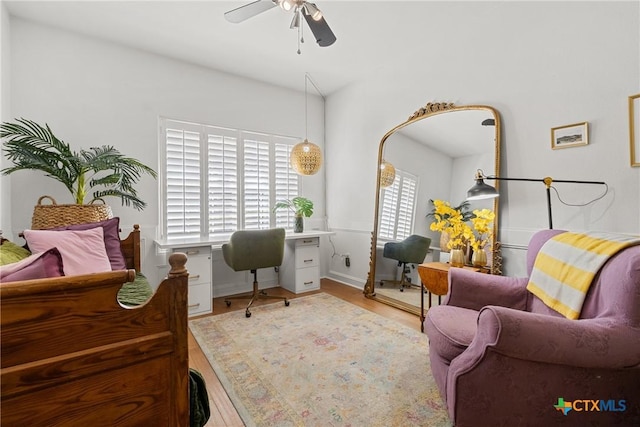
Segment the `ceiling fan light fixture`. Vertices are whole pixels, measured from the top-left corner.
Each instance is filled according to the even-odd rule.
[[[302,34],[302,30],[305,25],[299,21],[305,21],[314,37],[317,44],[321,47],[331,46],[336,41],[336,37],[326,21],[323,14],[318,8],[315,3],[308,2],[305,0],[254,0],[244,5],[228,11],[224,15],[226,20],[232,23],[239,23],[270,9],[278,7],[287,12],[292,12],[294,16],[290,24],[290,29],[298,29],[298,49],[297,53],[300,54],[300,43],[304,42]]]
[[[318,21],[322,19],[323,15],[322,13],[317,7],[314,3],[305,2],[304,6],[303,6],[306,13],[311,16],[313,20]]]
[[[284,10],[287,11],[289,11],[294,7],[294,3],[296,3],[292,0],[277,0],[277,4]]]

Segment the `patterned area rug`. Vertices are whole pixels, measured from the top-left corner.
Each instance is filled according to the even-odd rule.
[[[246,318],[243,310],[189,321],[190,328],[243,420],[247,426],[403,426],[451,426],[450,422],[430,371],[427,336],[415,330],[327,294],[321,293],[291,300],[290,307],[277,303],[255,307],[250,318]]]

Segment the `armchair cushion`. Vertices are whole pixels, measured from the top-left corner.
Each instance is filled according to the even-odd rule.
[[[438,353],[447,360],[452,360],[466,350],[469,345],[475,336],[477,331],[477,321],[478,311],[457,307],[448,307],[444,310],[442,306],[436,306],[429,310],[430,315],[425,321],[425,329],[429,336],[431,345],[438,348]]]

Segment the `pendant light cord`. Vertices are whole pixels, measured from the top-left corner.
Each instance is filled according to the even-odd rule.
[[[308,140],[308,82],[310,82],[323,100],[327,100],[324,94],[318,87],[311,77],[308,72],[305,72],[305,140]]]
[[[305,141],[308,140],[308,100],[307,98],[308,96],[307,91],[308,93],[307,85],[308,77],[308,73],[305,73]]]

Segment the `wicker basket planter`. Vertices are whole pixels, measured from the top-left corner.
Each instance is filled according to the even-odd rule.
[[[31,228],[36,230],[53,228],[65,226],[73,224],[80,224],[102,221],[114,217],[110,206],[105,204],[91,204],[79,205],[81,204],[58,204],[53,197],[45,195],[39,198],[37,204],[34,209]],[[52,204],[42,204],[43,199],[49,199]]]

